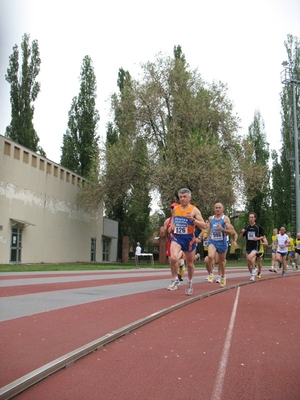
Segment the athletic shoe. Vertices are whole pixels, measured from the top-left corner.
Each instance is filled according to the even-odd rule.
[[[293,261],[292,264],[293,271],[295,271],[295,263]]]
[[[214,275],[211,273],[208,278],[208,280],[207,278],[208,283],[213,283],[214,279]]]
[[[251,275],[250,280],[250,281],[254,281],[255,279],[255,275]]]
[[[179,285],[180,285],[179,281],[177,280],[173,280],[175,281],[172,281],[170,285],[169,285],[167,289],[170,291],[177,290]]]
[[[195,256],[195,261],[199,263],[200,261],[200,255],[198,252]]]
[[[256,267],[252,269],[252,275],[256,276],[258,271],[258,270]]]
[[[217,283],[221,283],[221,276],[218,276],[215,282]]]
[[[178,279],[179,281],[183,281],[183,279],[180,273],[178,273]]]
[[[274,273],[277,273],[277,269],[274,269]]]
[[[185,292],[187,296],[188,295],[189,296],[193,293],[192,282],[189,282],[187,285]]]
[[[220,283],[220,287],[222,288],[226,287],[226,277],[222,277]]]
[[[271,272],[275,272],[273,268],[270,268],[269,271]]]
[[[284,277],[286,275],[285,271],[282,271],[282,276]]]
[[[258,272],[257,277],[257,278],[261,278],[261,272]]]

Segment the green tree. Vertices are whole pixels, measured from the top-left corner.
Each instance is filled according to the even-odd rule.
[[[109,123],[107,127],[106,150],[105,156],[106,160],[102,181],[104,189],[104,196],[106,215],[110,218],[116,219],[119,223],[119,247],[118,252],[120,258],[122,253],[122,236],[129,236],[131,245],[133,248],[138,240],[144,248],[150,234],[150,174],[151,169],[148,157],[148,150],[147,141],[137,135],[136,110],[131,75],[121,67],[118,74],[118,79],[117,84],[119,88],[119,93],[115,93],[112,97],[112,105],[114,116],[114,123]]]
[[[234,188],[237,181],[237,176],[240,140],[237,134],[239,120],[232,113],[233,106],[227,95],[227,87],[221,83],[205,84],[197,70],[191,72],[179,45],[174,50],[174,58],[158,56],[154,62],[148,62],[142,65],[143,77],[139,82],[135,81],[133,85],[135,94],[136,116],[139,135],[149,142],[149,156],[152,161],[152,185],[160,193],[163,206],[166,211],[171,201],[177,200],[177,191],[182,187],[188,187],[193,192],[193,201],[202,211],[205,216],[211,214],[215,201],[221,201],[226,205],[232,205],[235,200],[235,193]]]
[[[295,175],[295,143],[294,120],[293,97],[293,89],[292,85],[284,85],[281,95],[281,111],[282,127],[281,131],[282,137],[281,162],[280,163],[283,169],[282,173],[284,177],[282,189],[279,189],[288,200],[282,220],[278,225],[284,225],[295,234],[296,232],[296,196]],[[300,79],[300,39],[288,34],[287,39],[284,43],[287,54],[289,73],[290,78]],[[300,126],[300,96],[299,91],[296,91],[296,107],[297,125]],[[300,141],[298,137],[298,147],[299,149]],[[300,162],[298,153],[298,158],[296,162]]]
[[[22,57],[22,62],[21,71],[19,71],[19,50],[17,44],[13,48],[13,52],[9,58],[9,67],[5,76],[6,80],[11,86],[10,94],[11,106],[11,123],[6,129],[5,136],[35,152],[45,156],[45,151],[38,145],[39,138],[34,128],[33,122],[34,112],[34,103],[40,91],[40,84],[36,79],[39,73],[41,61],[38,44],[38,40],[33,40],[30,47],[30,35],[24,34],[21,45]]]
[[[63,140],[61,160],[61,165],[88,179],[91,175],[95,176],[94,168],[98,169],[97,161],[99,157],[99,149],[97,131],[98,122],[100,117],[96,105],[96,95],[97,85],[91,58],[89,56],[85,56],[82,64],[80,76],[80,88],[78,97],[73,98],[69,113],[68,128],[66,132],[63,136]]]
[[[272,197],[271,195],[272,200],[271,205],[273,220],[273,228],[279,228],[284,225],[289,231],[291,228],[291,188],[290,181],[291,177],[290,172],[290,163],[282,153],[280,161],[276,151],[272,151],[272,168],[271,172],[272,176],[272,191],[271,189]]]
[[[269,149],[269,145],[266,140],[265,126],[263,120],[259,111],[255,111],[252,124],[249,126],[247,140],[250,145],[247,158],[248,169],[245,169],[244,177],[246,197],[246,213],[255,212],[257,215],[257,221],[263,226],[265,231],[267,232],[272,230],[272,216],[270,213],[270,181],[269,160],[270,156]]]

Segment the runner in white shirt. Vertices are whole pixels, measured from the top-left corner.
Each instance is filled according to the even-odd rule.
[[[288,251],[288,247],[290,246],[289,236],[285,233],[285,227],[281,227],[279,231],[279,233],[276,238],[276,258],[279,263],[282,263],[282,276],[285,276],[286,272],[286,267]]]

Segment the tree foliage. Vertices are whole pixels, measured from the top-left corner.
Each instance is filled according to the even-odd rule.
[[[114,116],[114,123],[108,124],[105,157],[105,167],[102,176],[102,184],[106,213],[108,217],[116,219],[119,223],[119,237],[129,236],[132,248],[138,240],[143,248],[150,234],[150,205],[151,199],[150,194],[150,166],[147,141],[137,134],[136,113],[136,109],[131,77],[128,71],[120,68],[117,82],[119,89],[119,93],[115,93],[112,97],[112,105]],[[121,256],[121,248],[122,242],[120,239],[119,244],[119,256]]]
[[[30,47],[30,35],[24,34],[21,45],[22,57],[21,72],[19,62],[19,49],[16,44],[13,48],[13,52],[9,58],[9,66],[5,77],[7,81],[11,86],[10,92],[11,110],[11,123],[6,129],[5,136],[35,152],[45,155],[44,150],[38,145],[39,138],[34,128],[33,122],[34,112],[34,103],[40,91],[40,83],[36,80],[40,70],[40,66],[41,62],[38,44],[38,40],[33,40]]]
[[[227,205],[231,205],[235,200],[234,187],[236,183],[240,140],[237,134],[239,120],[232,113],[233,105],[227,96],[227,88],[225,84],[214,82],[210,84],[205,84],[197,70],[191,72],[179,45],[174,50],[174,58],[159,55],[154,62],[148,62],[142,65],[143,78],[133,83],[135,98],[137,129],[139,135],[147,140],[153,169],[151,176],[153,188],[157,189],[161,196],[162,205],[165,210],[169,207],[169,203],[177,199],[177,192],[182,187],[189,187],[193,194],[193,201],[206,214],[210,214],[216,201],[221,201]]]
[[[248,129],[248,135],[244,142],[244,148],[248,148],[247,155],[244,160],[245,164],[243,169],[244,173],[244,179],[246,199],[246,207],[245,207],[248,219],[248,213],[255,212],[257,216],[257,220],[264,228],[266,232],[272,229],[272,219],[270,213],[270,181],[269,160],[270,156],[269,149],[269,144],[266,140],[265,125],[260,113],[257,109],[254,114],[254,119]]]
[[[256,133],[256,123],[260,124],[260,116],[254,121],[250,137],[244,140],[238,135],[239,119],[233,112],[233,104],[228,97],[228,87],[221,82],[206,83],[196,69],[191,71],[180,46],[175,46],[173,57],[158,55],[153,62],[149,61],[141,65],[141,73],[137,79],[133,79],[127,70],[119,69],[118,81],[119,93],[113,94],[111,101],[113,120],[107,126],[107,137],[103,159],[99,192],[104,196],[106,215],[119,221],[119,237],[129,234],[132,244],[138,240],[143,244],[149,225],[150,199],[149,192],[158,193],[157,204],[162,204],[163,211],[168,214],[169,204],[177,199],[178,190],[183,187],[187,187],[192,191],[194,204],[200,208],[205,218],[212,214],[215,202],[220,201],[225,205],[226,212],[232,210],[237,198],[253,199],[258,196],[257,188],[263,194],[268,188],[266,168],[266,144],[262,132]]]
[[[293,90],[292,85],[285,84],[281,93],[281,114],[282,124],[281,126],[282,146],[280,154],[274,153],[272,155],[273,164],[272,169],[272,179],[273,183],[272,194],[272,208],[274,215],[274,227],[285,226],[295,234],[296,232],[296,211],[295,207],[296,203],[295,192],[295,160],[293,108]],[[298,38],[289,34],[284,44],[287,52],[287,60],[290,77],[300,79],[300,42]],[[297,124],[299,133],[300,123],[300,115],[299,110],[300,98],[299,91],[296,92]],[[299,153],[296,158],[299,164]]]
[[[97,131],[98,122],[100,117],[96,105],[96,95],[97,85],[91,58],[89,56],[85,56],[82,64],[80,76],[80,86],[79,95],[73,98],[69,113],[68,128],[66,132],[63,136],[63,140],[61,160],[61,165],[88,179],[91,175],[95,176],[95,168],[98,169],[96,161],[99,157],[99,149]]]

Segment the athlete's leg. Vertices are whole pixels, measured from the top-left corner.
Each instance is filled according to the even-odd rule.
[[[252,250],[248,255],[247,253],[247,263],[248,269],[250,273],[251,275],[252,273],[252,269],[254,269],[255,265],[256,256],[257,252],[256,250]]]
[[[177,243],[173,241],[171,243],[170,250],[171,254],[169,259],[170,263],[172,277],[175,279],[178,279],[178,267],[179,257],[182,250],[181,251],[181,246]]]
[[[186,262],[188,273],[188,280],[191,282],[193,278],[194,274],[194,263],[195,253],[196,249],[195,249],[191,252],[184,252],[185,254]]]
[[[214,245],[213,244],[209,244],[208,249],[208,270],[209,274],[212,274],[214,266],[215,261],[215,257],[216,249]]]

